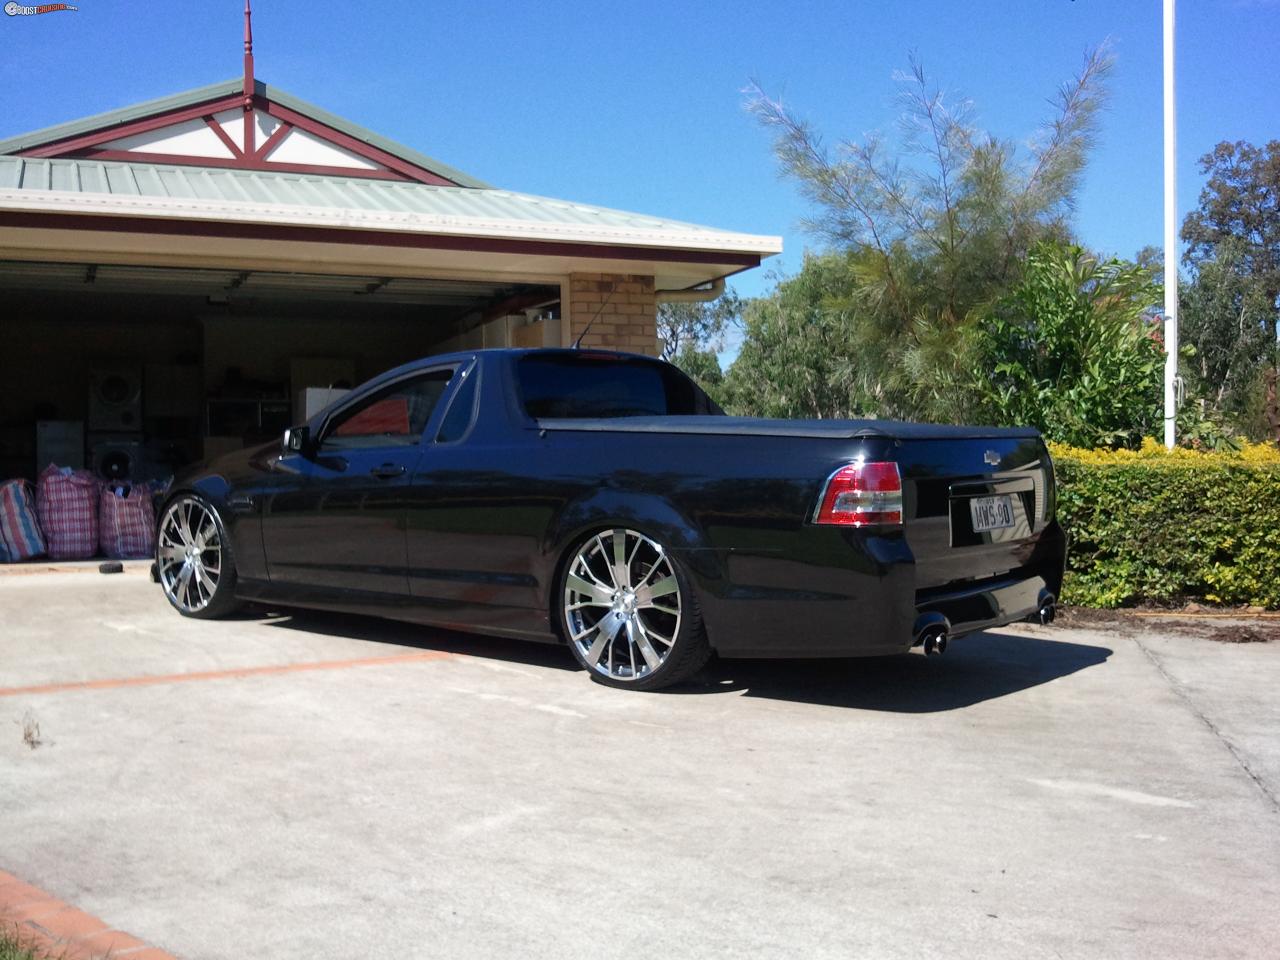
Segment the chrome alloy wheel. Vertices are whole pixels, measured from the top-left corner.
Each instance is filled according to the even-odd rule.
[[[183,498],[172,504],[166,512],[159,527],[157,550],[158,575],[166,595],[175,606],[186,613],[196,613],[208,606],[215,594],[222,574],[222,550],[218,524],[210,511],[197,500]]]
[[[570,640],[586,664],[599,675],[620,681],[636,681],[648,677],[665,663],[674,646],[680,630],[682,603],[680,587],[672,562],[661,545],[634,530],[614,529],[598,533],[579,548],[567,570],[564,593],[564,618]]]

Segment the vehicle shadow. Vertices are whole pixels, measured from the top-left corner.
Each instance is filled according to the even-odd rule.
[[[900,713],[945,712],[1016,693],[1105,662],[1113,652],[1109,647],[1052,639],[1050,635],[1028,636],[993,630],[954,640],[944,656],[927,657],[918,651],[898,656],[831,660],[715,660],[691,683],[671,689],[671,695],[741,691],[743,696]]]
[[[246,618],[257,618],[270,627],[425,650],[462,654],[520,664],[572,671],[580,669],[567,649],[560,644],[540,643],[516,639],[468,633],[350,613],[297,609],[278,609],[258,606],[247,609]]]
[[[919,651],[891,657],[808,660],[727,660],[715,658],[689,682],[652,695],[669,696],[732,694],[855,709],[908,713],[942,712],[1013,694],[1106,662],[1113,652],[1109,647],[1054,638],[1054,629],[1038,628],[1034,637],[995,629],[954,641],[945,656],[925,657]],[[255,614],[269,626],[411,648],[454,653],[543,668],[582,672],[563,646],[438,629],[352,614],[294,610],[272,614],[259,607]]]

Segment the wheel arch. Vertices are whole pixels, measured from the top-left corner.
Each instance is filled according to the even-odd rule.
[[[202,497],[216,507],[226,523],[226,499],[230,489],[230,484],[224,476],[214,474],[201,476],[192,481],[182,483],[172,486],[166,491],[160,504],[160,512],[166,510],[173,501],[184,495],[192,495]]]
[[[560,589],[565,570],[576,547],[599,531],[621,527],[636,531],[660,544],[683,564],[700,603],[705,590],[703,582],[723,576],[722,552],[712,547],[704,530],[668,499],[656,494],[636,493],[603,488],[568,505],[548,528],[544,552],[550,560],[546,594],[543,599],[554,633],[565,643],[560,621]]]
[[[232,492],[232,483],[220,474],[204,474],[176,485],[165,493],[156,511],[157,529],[165,513],[174,502],[184,496],[193,496],[204,500],[212,507],[232,542],[232,556],[239,577],[251,580],[266,580],[266,568],[263,554],[260,524],[256,515],[232,509],[228,501]]]
[[[199,489],[183,486],[166,492],[156,519],[156,548],[153,575],[160,584],[169,603],[186,616],[201,618],[217,618],[235,610],[241,604],[235,595],[238,576],[235,545],[224,517],[225,510]],[[182,529],[180,536],[186,547],[185,559],[180,561],[170,555],[167,560],[161,553],[170,520]],[[186,602],[177,596],[172,580],[166,580],[166,563],[170,571],[180,562],[187,574],[185,581]],[[177,512],[175,506],[185,501],[191,503],[204,516],[193,526],[189,511],[185,516]],[[206,594],[203,599],[197,594],[198,607],[189,605],[191,585],[198,578]],[[216,546],[198,535],[205,523],[211,521],[217,541]],[[208,553],[216,549],[217,567],[209,566]]]

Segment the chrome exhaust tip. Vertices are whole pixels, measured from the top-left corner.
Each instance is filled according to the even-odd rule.
[[[924,654],[928,656],[943,654],[948,647],[950,634],[950,623],[944,615],[936,612],[932,612],[921,615],[916,621],[913,632],[914,639],[913,646],[922,646]]]
[[[926,656],[939,655],[944,654],[949,644],[949,637],[945,630],[938,628],[931,628],[925,635],[923,641],[924,652]]]
[[[1048,625],[1053,623],[1056,618],[1056,612],[1057,602],[1055,596],[1047,592],[1041,595],[1035,618],[1041,625]]]

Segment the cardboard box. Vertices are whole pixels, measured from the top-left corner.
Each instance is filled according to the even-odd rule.
[[[314,415],[334,401],[351,392],[350,390],[344,389],[317,387],[308,387],[299,391],[296,396],[293,411],[293,418],[294,424],[300,425],[310,420]]]

